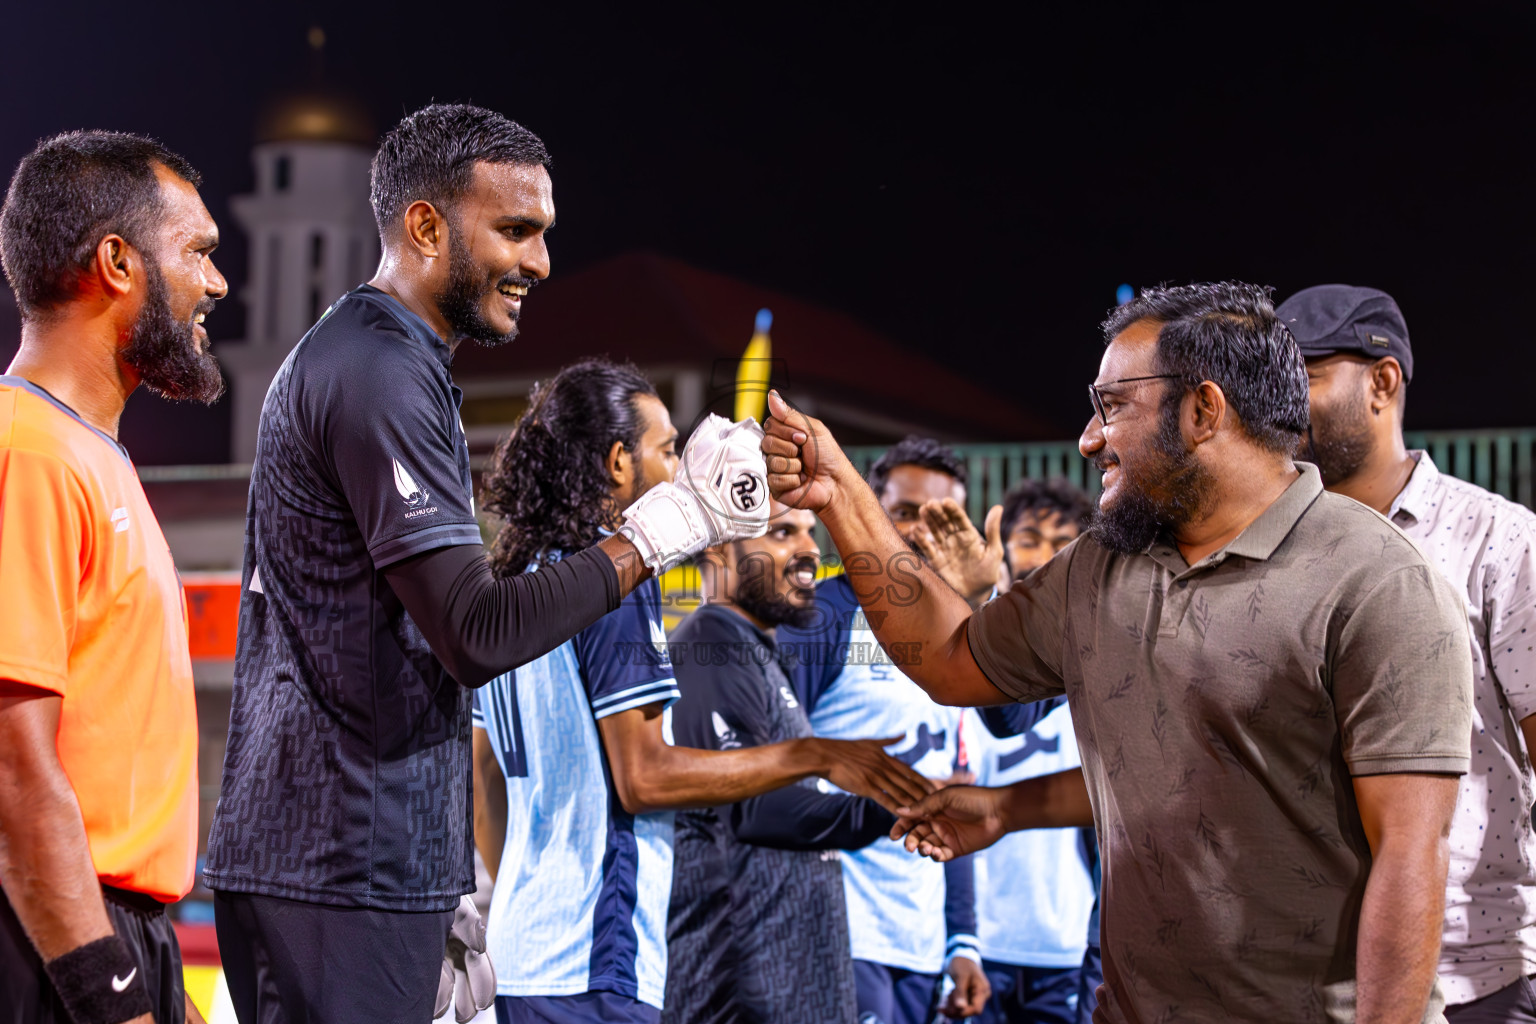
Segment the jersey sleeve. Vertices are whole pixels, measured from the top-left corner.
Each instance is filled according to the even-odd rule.
[[[802,627],[782,626],[777,630],[777,640],[792,687],[808,714],[815,708],[820,698],[832,685],[843,670],[847,655],[846,645],[853,617],[858,608],[857,599],[846,577],[837,576],[818,584],[810,624]]]
[[[1004,738],[1023,735],[1028,732],[1065,701],[1064,696],[1026,703],[977,708],[979,720],[991,737]]]
[[[661,619],[659,587],[654,578],[646,581],[621,602],[620,606],[576,636],[575,650],[594,715],[597,719],[654,703],[670,704],[680,696]]]
[[[683,694],[674,713],[674,734],[680,744],[708,750],[726,750],[765,745],[775,741],[773,703],[780,698],[753,653],[761,648],[717,617],[699,613],[679,635],[689,640],[679,656],[678,675]],[[752,845],[790,850],[860,849],[888,833],[896,818],[871,800],[846,794],[821,792],[813,781],[788,785],[730,806],[729,825],[738,840]]]
[[[1466,773],[1470,755],[1472,666],[1464,601],[1429,564],[1417,564],[1390,571],[1357,605],[1340,631],[1332,672],[1333,701],[1342,739],[1342,756],[1353,775],[1408,773]]]
[[[1080,545],[1074,544],[1026,576],[1006,592],[971,615],[967,627],[968,645],[980,669],[998,689],[1021,703],[1028,703],[1064,693],[1063,668],[1064,638],[1070,633],[1066,604],[1072,562]]]
[[[452,393],[425,362],[431,355],[384,335],[375,346],[378,352],[361,367],[352,367],[344,373],[318,374],[314,386],[304,384],[301,392],[310,443],[328,467],[356,521],[375,565],[381,569],[411,556],[443,546],[482,543],[467,479],[467,456]]]
[[[74,642],[82,574],[82,568],[90,559],[91,520],[89,500],[74,473],[59,460],[40,453],[10,447],[0,449],[0,593],[4,593],[4,613],[0,615],[0,677],[63,695],[67,692],[71,650]]]
[[[764,669],[745,653],[749,646],[725,631],[695,629],[689,634],[693,641],[679,654],[678,679],[683,696],[674,712],[674,735],[680,744],[700,749],[723,750],[762,745],[771,742],[771,716],[768,704],[771,695],[764,678]]]
[[[958,954],[980,962],[979,943],[977,935],[976,891],[974,879],[973,855],[965,855],[944,863],[945,882],[946,960]]]
[[[813,781],[809,784],[793,784],[738,803],[731,808],[731,826],[738,840],[753,845],[792,850],[858,850],[888,835],[896,819],[892,813],[869,799],[848,794],[820,792]]]

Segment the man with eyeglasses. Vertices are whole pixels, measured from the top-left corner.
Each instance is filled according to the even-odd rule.
[[[1266,287],[1229,283],[1153,289],[1111,313],[1091,418],[1079,447],[1104,473],[1104,491],[1088,535],[977,612],[923,567],[916,584],[898,590],[882,569],[901,542],[825,427],[771,396],[764,446],[771,488],[782,501],[817,511],[841,552],[865,552],[856,592],[879,642],[920,652],[908,676],[940,703],[969,707],[1068,696],[1103,858],[1103,984],[1095,1019],[1115,1024],[1164,1020],[1325,1021],[1441,1021],[1443,1002],[1435,978],[1450,826],[1459,776],[1467,772],[1472,678],[1462,599],[1403,535],[1368,507],[1325,491],[1316,468],[1292,459],[1308,424],[1307,379],[1297,343],[1277,318]],[[895,826],[910,846],[943,860],[987,846],[1016,825],[1028,782],[1002,789],[953,787],[927,797]]]
[[[1472,769],[1463,779],[1450,838],[1450,861],[1439,972],[1452,1024],[1536,1022],[1536,845],[1531,822],[1534,783],[1528,751],[1536,748],[1536,594],[1536,517],[1530,510],[1472,484],[1442,474],[1427,452],[1407,450],[1402,431],[1406,392],[1415,365],[1405,321],[1394,299],[1377,289],[1324,284],[1301,291],[1277,308],[1305,356],[1311,392],[1311,430],[1298,455],[1315,463],[1328,490],[1353,497],[1387,516],[1414,541],[1453,585],[1465,590],[1474,668]]]

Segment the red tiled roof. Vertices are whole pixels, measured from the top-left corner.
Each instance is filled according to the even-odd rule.
[[[652,253],[629,253],[538,286],[528,298],[519,340],[509,347],[491,349],[469,344],[457,350],[453,370],[456,379],[541,376],[583,356],[602,355],[628,359],[643,367],[697,363],[703,368],[740,357],[746,346],[758,308],[773,311],[773,357],[783,362],[789,398],[798,389],[914,425],[912,429],[942,428],[963,440],[1020,440],[1054,436],[1052,430],[1015,404],[925,356],[905,349],[847,316],[780,293]],[[956,357],[964,357],[964,344],[955,343]]]

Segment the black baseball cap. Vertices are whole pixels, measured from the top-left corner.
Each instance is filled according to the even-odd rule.
[[[1404,382],[1412,378],[1413,358],[1405,321],[1395,301],[1386,293],[1376,289],[1338,284],[1329,284],[1308,288],[1296,293],[1280,304],[1276,311],[1277,317],[1289,327],[1305,359],[1339,353],[1359,354],[1374,359],[1392,355],[1401,364]]]

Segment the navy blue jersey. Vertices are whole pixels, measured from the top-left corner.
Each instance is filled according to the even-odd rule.
[[[864,798],[821,792],[816,779],[809,779],[748,802],[678,813],[672,904],[668,921],[670,967],[663,1024],[775,1024],[788,1021],[853,1022],[856,1008],[845,901],[837,846],[864,845],[888,830],[892,817]],[[704,605],[674,631],[672,649],[682,697],[673,710],[673,735],[677,745],[719,750],[761,745],[811,735],[810,722],[777,658],[773,642],[737,614],[720,606]]]
[[[263,405],[248,502],[238,642],[229,734],[218,803],[209,837],[205,878],[210,888],[334,904],[400,910],[443,910],[474,888],[469,784],[470,694],[447,674],[381,574],[394,562],[444,546],[481,543],[473,509],[468,453],[458,413],[461,396],[449,377],[450,349],[425,323],[387,294],[365,285],[345,295],[298,344],[277,373]]]

